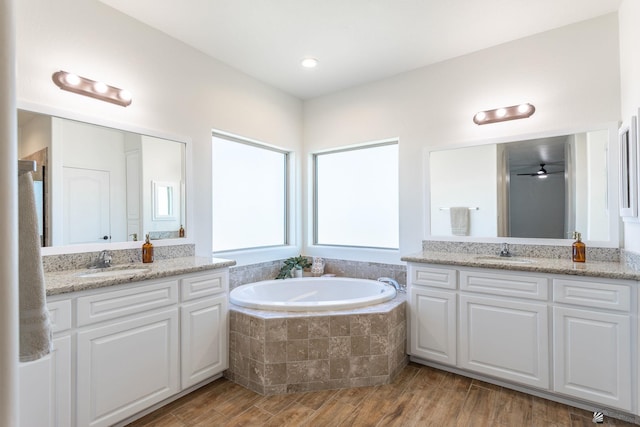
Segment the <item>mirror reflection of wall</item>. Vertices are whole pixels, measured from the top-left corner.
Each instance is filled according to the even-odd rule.
[[[508,237],[570,239],[572,230],[580,230],[587,239],[594,241],[608,241],[610,227],[608,187],[608,155],[609,129],[562,136],[499,144],[489,144],[449,150],[432,151],[429,155],[430,185],[430,223],[432,236],[452,236],[448,212],[442,208],[457,206],[478,207],[470,215],[470,237]]]
[[[49,155],[44,164],[45,168],[43,191],[43,241],[45,246],[55,246],[90,243],[123,242],[141,238],[145,233],[151,233],[153,238],[177,238],[184,213],[185,144],[177,142],[65,119],[23,111],[19,111],[19,152],[24,159],[34,155],[35,150],[47,150]],[[171,200],[175,207],[173,221],[163,221],[159,223],[152,218],[151,182],[155,180],[175,182],[177,188]]]

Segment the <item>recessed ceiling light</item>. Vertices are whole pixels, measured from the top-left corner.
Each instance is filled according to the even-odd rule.
[[[308,57],[303,59],[302,58],[301,63],[302,67],[307,68],[314,68],[318,65],[318,61],[316,58]]]

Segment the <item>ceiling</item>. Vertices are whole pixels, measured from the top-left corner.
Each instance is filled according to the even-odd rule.
[[[104,3],[201,51],[249,75],[302,99],[307,99],[370,82],[534,34],[616,11],[622,0],[291,0],[99,0]],[[306,56],[316,57],[320,64],[314,69],[302,69],[299,61]]]

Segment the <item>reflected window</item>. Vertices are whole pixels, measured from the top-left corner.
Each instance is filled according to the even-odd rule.
[[[239,138],[214,133],[212,153],[213,203],[213,251],[216,252],[286,245],[288,241],[287,232],[287,210],[288,152]]]
[[[393,142],[314,154],[315,177],[315,230],[314,243],[318,245],[332,245],[392,249],[399,248],[398,179],[398,143]]]

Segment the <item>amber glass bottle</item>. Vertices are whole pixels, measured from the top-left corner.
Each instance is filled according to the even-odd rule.
[[[145,263],[152,263],[154,259],[154,254],[153,256],[154,250],[153,245],[150,241],[150,239],[149,234],[146,234],[145,241],[145,242],[142,246],[142,262]]]
[[[576,240],[572,246],[572,258],[573,262],[586,262],[586,246],[581,240],[581,233],[577,232],[573,232],[573,236]]]
[[[179,232],[179,237],[182,238],[185,236],[185,231],[182,225],[180,225]]]

